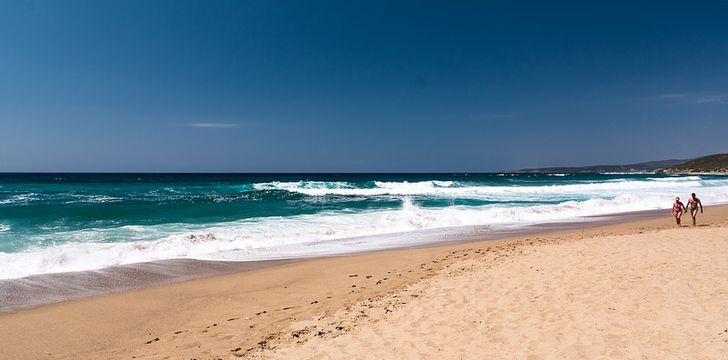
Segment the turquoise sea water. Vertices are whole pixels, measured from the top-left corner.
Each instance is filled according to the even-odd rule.
[[[647,174],[543,174],[117,174],[0,174],[0,278],[14,278],[43,273],[96,269],[119,264],[174,258],[241,260],[280,258],[372,249],[391,245],[377,236],[396,233],[415,234],[419,231],[476,226],[494,228],[569,220],[584,216],[669,208],[675,195],[684,197],[696,191],[706,204],[728,202],[728,176],[674,176]]]

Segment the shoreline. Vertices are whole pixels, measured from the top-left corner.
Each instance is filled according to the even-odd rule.
[[[675,227],[669,214],[653,219],[641,219],[578,229],[543,232],[500,239],[441,245],[431,247],[388,250],[352,255],[319,258],[282,264],[275,266],[136,290],[83,298],[51,304],[0,315],[0,343],[4,344],[6,355],[17,359],[46,357],[63,358],[120,358],[194,355],[199,358],[245,355],[247,349],[258,349],[294,322],[336,312],[366,300],[379,298],[436,275],[441,269],[475,255],[475,249],[496,253],[541,244],[567,243],[589,238],[658,232]],[[709,206],[699,220],[703,224],[725,223],[728,205]]]
[[[409,249],[426,248],[482,241],[487,241],[560,231],[565,231],[647,219],[653,219],[664,215],[667,210],[648,210],[634,212],[589,216],[580,221],[572,220],[497,229],[469,227],[429,230],[416,235],[412,244],[398,244],[379,249],[317,255],[305,257],[247,261],[220,261],[189,259],[169,259],[115,266],[94,270],[41,274],[15,279],[0,279],[0,314],[66,301],[154,287],[265,268],[298,261],[306,261],[314,259]],[[408,233],[396,233],[377,236],[379,238],[400,238]],[[360,238],[350,238],[354,241]]]

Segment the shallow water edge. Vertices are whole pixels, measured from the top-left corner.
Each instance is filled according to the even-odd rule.
[[[124,291],[130,291],[184,281],[259,269],[299,261],[327,256],[346,256],[362,252],[345,252],[322,255],[316,255],[306,258],[281,259],[257,261],[209,261],[186,259],[174,259],[115,266],[99,270],[35,275],[18,279],[0,280],[0,312],[10,312],[63,301]],[[584,228],[649,219],[665,216],[666,210],[651,210],[603,216],[584,217],[579,221],[549,223],[510,228],[492,229],[481,227],[447,229],[450,231],[393,234],[386,236],[396,237],[409,236],[413,241],[405,245],[399,244],[391,247],[374,250],[381,251],[421,247],[430,247],[448,244],[499,239],[550,232],[576,230]]]

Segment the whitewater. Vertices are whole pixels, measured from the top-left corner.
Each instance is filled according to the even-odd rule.
[[[102,269],[111,266],[169,259],[244,261],[309,257],[374,250],[438,241],[436,234],[466,232],[475,228],[484,231],[577,220],[588,217],[638,211],[669,209],[675,196],[686,197],[695,191],[706,205],[728,203],[728,176],[685,176],[642,174],[577,175],[573,174],[526,175],[520,174],[391,174],[318,175],[182,174],[149,175],[145,174],[0,175],[0,279],[13,279],[39,274]]]

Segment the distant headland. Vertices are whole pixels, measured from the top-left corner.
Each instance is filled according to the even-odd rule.
[[[686,159],[680,160],[676,159],[670,160],[653,161],[626,165],[598,165],[575,167],[526,168],[512,171],[514,173],[624,173],[656,173],[679,174],[728,174],[728,153],[703,156],[692,159]]]

